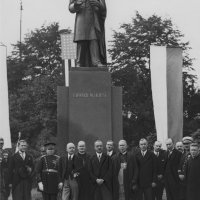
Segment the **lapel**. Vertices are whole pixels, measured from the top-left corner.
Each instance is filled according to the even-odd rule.
[[[146,162],[151,156],[150,150],[149,152],[148,149],[144,157],[142,155],[140,150],[140,153],[143,159],[142,162],[142,164],[146,163]]]
[[[99,160],[97,157],[97,154],[95,152],[95,155],[93,157],[94,160],[98,167],[99,167],[99,163],[100,165]]]
[[[103,152],[100,160],[100,169],[101,167],[104,162],[106,158],[106,156]]]
[[[19,153],[19,150],[15,155],[16,159],[22,163],[23,164],[24,164],[24,160],[22,158]]]
[[[63,166],[65,170],[67,168],[68,158],[68,154],[64,157],[63,162]]]
[[[28,163],[30,158],[29,154],[25,153],[25,165]]]
[[[131,158],[132,157],[130,153],[127,152],[127,166]]]
[[[174,149],[169,158],[170,166],[172,162],[175,157],[176,153],[177,153],[176,150],[177,149]]]

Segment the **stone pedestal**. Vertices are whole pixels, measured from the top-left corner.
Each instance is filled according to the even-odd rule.
[[[58,87],[58,144],[57,146],[59,154],[64,154],[66,151],[66,145],[68,142],[72,142],[77,146],[78,141],[82,140],[86,142],[87,152],[92,153],[94,152],[94,142],[99,139],[104,143],[104,148],[107,141],[109,140],[113,140],[117,146],[118,141],[122,138],[122,87],[111,87],[111,74],[107,70],[107,68],[72,68],[73,71],[69,71],[69,87]]]

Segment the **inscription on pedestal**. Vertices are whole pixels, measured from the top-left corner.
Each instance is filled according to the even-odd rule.
[[[73,97],[76,98],[106,98],[107,96],[107,94],[105,93],[73,93]]]

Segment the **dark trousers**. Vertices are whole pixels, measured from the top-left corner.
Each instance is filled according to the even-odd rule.
[[[104,183],[102,184],[97,186],[94,192],[94,200],[112,200],[112,196],[106,185]]]
[[[180,200],[180,187],[179,183],[176,182],[172,174],[165,174],[164,182],[164,186],[166,190],[167,200]]]
[[[187,187],[186,184],[180,184],[180,200],[186,200],[187,191]]]
[[[31,187],[29,182],[28,179],[22,179],[18,184],[12,193],[13,200],[31,200]]]
[[[6,196],[9,197],[10,195],[10,188],[8,184],[5,184],[5,186]]]
[[[145,200],[153,200],[153,192],[152,187],[140,187],[137,195],[137,200],[143,200],[143,195],[145,198]]]
[[[87,41],[81,41],[77,42],[77,67],[94,67],[98,65],[99,64],[101,64],[100,53],[98,42],[97,40],[89,40]]]
[[[43,200],[57,200],[57,194],[50,194],[42,193]]]
[[[153,189],[153,200],[162,200],[163,193],[164,189],[164,183],[160,181],[158,181],[157,184],[157,186],[151,189]]]

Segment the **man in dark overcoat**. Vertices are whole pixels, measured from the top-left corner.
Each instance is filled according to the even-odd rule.
[[[138,176],[138,168],[135,156],[127,152],[127,144],[125,140],[120,140],[119,142],[118,149],[119,147],[119,152],[112,157],[113,175],[112,179],[113,185],[113,200],[118,200],[122,197],[125,200],[131,200],[135,199],[133,194],[132,193],[132,186],[136,185],[137,184]]]
[[[103,152],[103,145],[102,141],[98,140],[94,143],[96,152],[91,158],[89,162],[88,168],[91,182],[92,182],[92,193],[91,200],[112,200],[112,194],[111,180],[112,174],[112,165],[110,156],[109,156],[104,153]]]
[[[199,200],[200,198],[200,155],[199,150],[198,143],[192,143],[190,146],[190,151],[192,158],[188,160],[188,161],[186,164],[186,171],[185,175],[186,177],[187,191],[187,195],[186,200]]]
[[[89,161],[91,156],[87,153],[86,152],[86,145],[84,141],[79,141],[77,147],[78,151],[77,156],[80,156],[78,157],[82,158],[83,164],[83,169],[80,174],[80,178],[82,183],[82,189],[79,198],[79,200],[89,200],[91,197],[91,184],[89,175],[88,168]]]
[[[75,145],[72,143],[68,143],[66,149],[67,147],[67,154],[59,158],[58,176],[58,180],[59,186],[58,184],[59,189],[62,189],[62,200],[78,200],[79,196],[81,192],[82,187],[80,176],[81,171],[83,168],[83,160],[75,154]]]
[[[165,154],[165,158],[164,177],[164,185],[166,190],[167,200],[180,200],[180,183],[178,171],[179,166],[181,159],[182,153],[176,149],[174,147],[174,143],[172,139],[170,138],[166,140],[167,153],[166,151]]]
[[[9,168],[9,175],[8,179],[9,185],[12,189],[12,196],[13,200],[31,200],[31,191],[32,187],[31,183],[31,175],[33,171],[34,167],[34,163],[33,158],[31,155],[26,152],[27,146],[27,144],[25,140],[19,140],[18,145],[19,151],[10,157]]]
[[[140,151],[136,153],[136,160],[138,165],[139,171],[139,176],[138,180],[139,184],[139,191],[137,197],[138,200],[143,200],[143,195],[145,196],[145,200],[152,200],[153,198],[153,192],[152,188],[155,187],[156,187],[157,177],[157,163],[156,156],[151,151],[147,150],[148,144],[147,140],[145,139],[141,139],[139,142]]]
[[[107,12],[105,0],[70,0],[69,7],[69,11],[72,13],[76,13],[76,17],[74,31],[74,40],[77,44],[77,67],[102,67],[106,66],[107,59],[106,58],[106,53],[105,34],[105,30],[104,26]]]
[[[153,153],[156,155],[157,161],[157,186],[153,188],[153,200],[162,200],[163,193],[164,187],[164,166],[165,162],[164,157],[164,151],[160,148],[162,147],[162,143],[160,141],[156,141],[154,144],[154,149]]]

